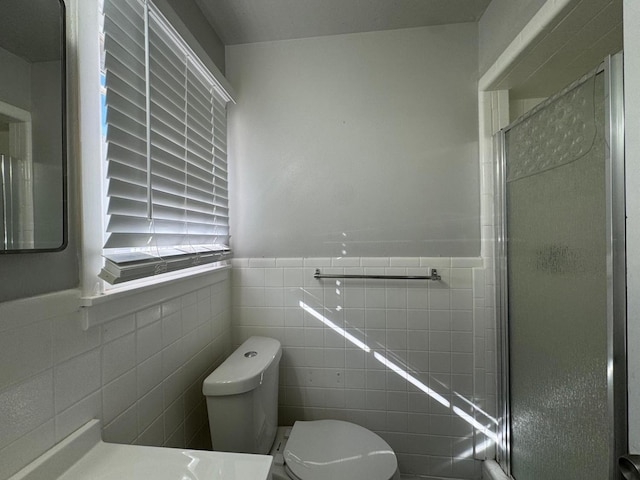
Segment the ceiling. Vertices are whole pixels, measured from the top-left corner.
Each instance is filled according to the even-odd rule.
[[[469,22],[478,21],[491,0],[268,0],[195,0],[224,43],[228,45],[352,33]]]

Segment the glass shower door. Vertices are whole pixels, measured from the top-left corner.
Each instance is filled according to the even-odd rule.
[[[586,77],[504,131],[505,174],[504,197],[506,228],[506,285],[508,309],[508,342],[509,470],[515,480],[605,480],[611,478],[611,445],[613,437],[610,364],[612,339],[610,329],[611,244],[608,159],[605,101],[605,73],[599,72]]]

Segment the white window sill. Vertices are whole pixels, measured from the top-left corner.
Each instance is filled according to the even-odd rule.
[[[101,294],[81,297],[80,304],[83,313],[82,328],[85,330],[120,317],[209,285],[221,282],[228,279],[231,266],[229,261],[222,264],[206,265],[140,280],[133,281],[121,286],[113,287]]]

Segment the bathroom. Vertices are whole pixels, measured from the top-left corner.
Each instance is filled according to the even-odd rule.
[[[101,419],[106,442],[205,449],[210,441],[201,382],[236,346],[253,334],[278,338],[284,347],[280,376],[280,423],[325,418],[346,419],[380,433],[395,451],[403,474],[431,479],[475,479],[481,476],[481,460],[494,457],[492,449],[481,450],[483,432],[469,419],[408,384],[407,380],[335,331],[328,321],[387,353],[387,357],[463,412],[471,400],[474,410],[497,416],[495,282],[491,268],[493,234],[490,143],[487,123],[509,124],[486,110],[486,80],[505,65],[522,39],[531,38],[531,21],[539,12],[572,2],[493,0],[477,22],[224,46],[199,11],[198,2],[157,1],[167,16],[184,22],[237,92],[236,105],[229,106],[232,266],[110,296],[99,295],[95,252],[87,248],[99,233],[89,196],[91,163],[98,160],[100,129],[84,99],[100,87],[83,81],[96,53],[86,41],[95,15],[86,1],[67,1],[69,112],[68,144],[69,172],[69,235],[67,248],[61,252],[0,255],[0,478],[7,478],[92,418]],[[635,317],[640,248],[638,234],[640,142],[629,134],[626,140],[626,174],[629,403],[629,452],[640,453],[640,385],[637,379],[639,325]],[[623,1],[625,86],[640,82],[640,8],[634,0]],[[440,282],[382,281],[351,282],[317,281],[313,273],[420,275],[429,267],[443,276]],[[640,96],[631,87],[625,91],[625,130],[640,129]]]

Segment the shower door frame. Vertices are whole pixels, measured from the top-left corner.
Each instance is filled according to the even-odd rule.
[[[499,352],[498,363],[498,417],[496,458],[507,475],[512,479],[511,462],[511,432],[509,350],[508,262],[507,258],[508,226],[506,222],[506,164],[505,133],[532,114],[544,108],[561,96],[604,71],[605,132],[606,231],[607,242],[606,263],[607,294],[607,413],[609,420],[609,480],[617,480],[622,478],[617,465],[618,458],[627,452],[628,439],[627,406],[626,285],[626,231],[624,143],[624,118],[623,53],[612,56],[608,56],[598,68],[559,93],[551,97],[527,114],[501,130],[494,136],[495,168],[495,244],[496,310]]]

